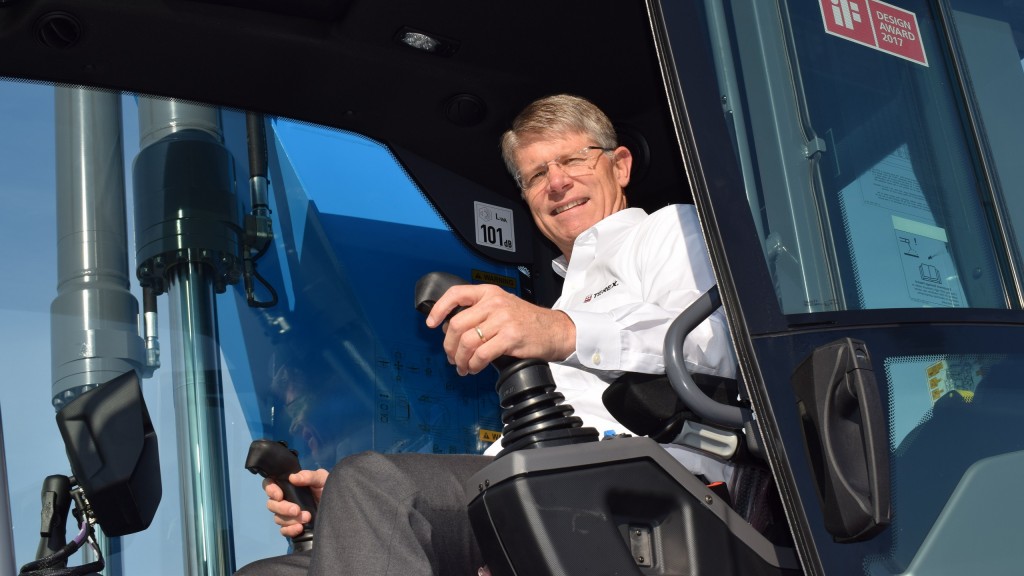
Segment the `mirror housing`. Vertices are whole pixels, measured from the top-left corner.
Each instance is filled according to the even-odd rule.
[[[157,439],[142,393],[138,375],[132,370],[84,393],[67,404],[58,412],[56,418],[75,480],[82,489],[98,522],[107,536],[119,536],[138,532],[148,527],[153,519],[162,495]]]

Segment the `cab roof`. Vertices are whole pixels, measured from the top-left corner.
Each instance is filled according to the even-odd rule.
[[[201,102],[295,119],[357,132],[389,145],[448,221],[467,220],[454,206],[483,191],[523,210],[518,189],[500,161],[499,138],[519,109],[540,96],[566,92],[588,97],[608,113],[635,158],[629,203],[651,210],[673,202],[691,202],[653,35],[648,6],[644,0],[486,2],[465,0],[0,0],[0,77],[104,88]],[[488,254],[504,260],[544,262],[553,252],[550,245],[543,253]],[[401,41],[408,34],[429,36],[440,43],[434,51],[419,50]],[[465,238],[472,224],[452,225]]]

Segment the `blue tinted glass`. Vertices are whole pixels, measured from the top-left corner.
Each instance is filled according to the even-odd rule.
[[[356,135],[271,118],[267,122],[272,242],[255,263],[254,291],[257,301],[269,302],[276,291],[277,305],[265,308],[249,307],[242,280],[215,296],[218,351],[214,361],[224,388],[221,397],[208,399],[223,408],[228,482],[220,497],[228,499],[237,565],[285,551],[287,546],[267,512],[260,480],[242,467],[249,444],[255,437],[285,440],[298,451],[304,467],[330,466],[340,457],[359,450],[451,452],[481,452],[500,427],[492,370],[460,379],[444,358],[441,332],[427,329],[422,315],[413,309],[413,285],[421,275],[437,269],[463,276],[497,278],[518,293],[519,271],[483,259],[455,238],[385,147]],[[0,212],[0,250],[5,262],[0,319],[10,328],[0,340],[0,362],[7,375],[0,396],[17,565],[33,560],[39,540],[40,486],[46,475],[70,473],[51,404],[51,304],[57,295],[57,171],[55,134],[68,127],[55,126],[53,86],[0,81],[0,193],[6,209]],[[179,393],[191,385],[173,364],[196,342],[173,339],[167,295],[158,298],[158,335],[164,364],[142,386],[159,442],[163,498],[150,529],[122,538],[123,553],[106,559],[124,566],[125,573],[149,573],[157,566],[169,573],[184,573],[186,545],[181,508],[195,481],[182,475],[195,446],[178,406]],[[136,278],[133,163],[140,153],[139,97],[120,97],[128,240],[125,250],[131,294],[141,304],[142,295]],[[250,210],[244,113],[221,110],[218,127],[234,165],[234,189],[240,214]]]
[[[233,319],[220,329],[245,335],[231,355],[243,368],[235,382],[246,381],[243,406],[253,432],[291,440],[308,466],[330,467],[341,456],[368,449],[380,451],[479,452],[488,444],[480,440],[480,430],[501,430],[493,391],[494,373],[460,379],[447,363],[441,348],[442,333],[426,329],[422,315],[413,309],[413,287],[421,275],[438,269],[469,279],[476,269],[515,279],[515,268],[490,263],[471,253],[448,229],[384,147],[358,135],[280,120],[268,132],[272,207],[277,223],[275,249],[258,266],[270,284],[283,287],[281,306],[266,310],[250,309],[239,294]]]

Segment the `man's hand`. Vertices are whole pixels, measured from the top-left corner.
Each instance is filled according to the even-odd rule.
[[[576,332],[572,321],[565,313],[533,305],[493,285],[455,285],[437,300],[426,320],[427,326],[437,328],[455,307],[465,307],[445,326],[444,348],[450,363],[454,364],[460,375],[475,374],[481,371],[492,361],[501,356],[557,361],[564,360],[575,350]]]
[[[298,504],[284,500],[284,494],[280,487],[270,479],[263,479],[263,487],[268,497],[267,509],[274,514],[274,522],[281,527],[280,531],[283,536],[290,538],[298,536],[303,532],[302,524],[310,522],[311,516],[308,511],[302,511]],[[329,474],[325,469],[313,470],[303,470],[290,475],[288,479],[295,487],[308,486],[312,491],[315,501],[319,503],[325,483]]]

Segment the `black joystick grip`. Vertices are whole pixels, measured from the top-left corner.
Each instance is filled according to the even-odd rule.
[[[454,286],[470,284],[467,281],[456,275],[445,272],[434,271],[426,274],[419,279],[415,287],[415,309],[425,315],[429,314],[439,298],[450,288]],[[500,372],[513,362],[513,358],[503,356],[496,359],[491,363]],[[442,324],[447,323],[458,313],[465,309],[465,307],[456,307],[449,314]]]
[[[41,539],[37,551],[36,560],[41,560],[46,557],[58,553],[66,544],[66,524],[71,505],[71,483],[69,477],[61,475],[50,475],[44,481],[41,492],[42,506],[40,535]],[[64,560],[59,567],[66,567],[68,561]]]
[[[301,470],[297,453],[289,448],[285,442],[268,440],[256,440],[251,443],[244,467],[251,472],[273,481],[283,490],[285,500],[298,504],[302,510],[309,511],[311,515],[310,521],[303,525],[303,533],[292,538],[293,547],[295,551],[311,550],[313,545],[314,529],[317,506],[311,489],[307,487],[296,487],[288,481],[288,476]]]
[[[508,356],[501,356],[492,360],[492,365],[499,371],[499,376],[496,387],[503,413],[502,450],[497,457],[516,450],[596,441],[599,437],[595,428],[582,426],[583,422],[579,417],[573,416],[574,410],[569,404],[563,403],[565,397],[558,392],[547,362],[537,359],[519,359]],[[443,272],[431,272],[422,277],[417,283],[415,289],[415,308],[427,316],[440,297],[452,286],[467,284],[464,280],[452,274]],[[464,308],[456,307],[445,321],[449,320]]]
[[[437,301],[449,288],[458,285],[468,284],[465,280],[453,274],[442,272],[431,272],[420,278],[415,287],[415,309],[427,316]],[[456,308],[445,321],[449,319],[462,308]]]

